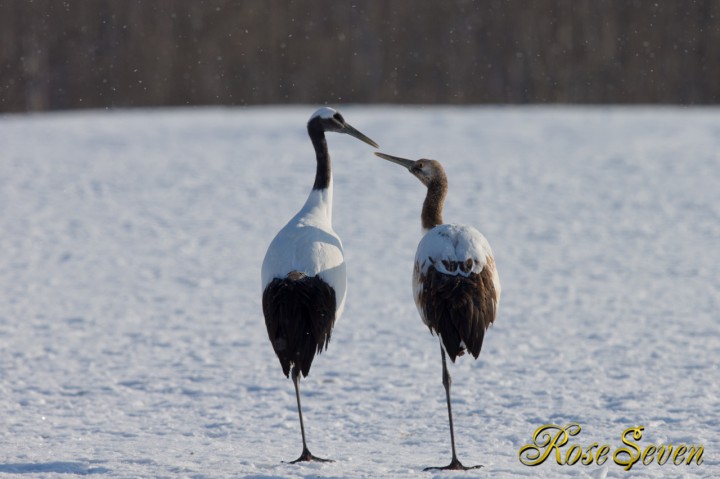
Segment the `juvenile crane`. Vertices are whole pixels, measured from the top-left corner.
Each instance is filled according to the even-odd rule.
[[[343,311],[346,295],[346,270],[341,242],[331,225],[333,188],[331,164],[324,132],[335,132],[348,134],[377,148],[377,144],[344,121],[341,114],[331,108],[322,107],[313,114],[307,124],[307,130],[315,150],[317,166],[314,185],[303,207],[273,239],[266,253],[262,266],[262,304],[268,336],[286,377],[291,376],[295,389],[303,448],[301,456],[291,463],[303,461],[329,461],[312,455],[307,447],[300,398],[299,385],[300,375],[307,378],[314,356],[327,348],[335,322]]]
[[[443,224],[442,211],[448,187],[448,181],[441,163],[435,160],[422,159],[415,161],[375,152],[379,157],[405,167],[427,187],[427,192],[423,205],[421,218],[424,235],[417,248],[413,276],[413,289],[415,304],[424,323],[439,338],[443,368],[442,381],[445,388],[451,440],[452,458],[449,465],[442,467],[429,467],[424,470],[441,469],[464,470],[482,467],[481,465],[466,467],[458,459],[456,453],[450,394],[451,379],[446,365],[446,353],[453,362],[468,350],[476,360],[480,353],[485,331],[495,321],[501,290],[499,279],[490,245],[484,236],[473,227],[459,224]]]

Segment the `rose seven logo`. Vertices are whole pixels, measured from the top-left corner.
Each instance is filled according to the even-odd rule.
[[[602,465],[610,458],[616,464],[628,471],[639,462],[646,466],[656,461],[660,465],[665,465],[669,461],[676,465],[684,464],[689,465],[694,461],[698,465],[702,465],[704,448],[702,445],[670,444],[649,444],[642,447],[634,441],[641,441],[644,427],[640,426],[626,429],[621,435],[621,439],[624,446],[614,449],[609,445],[595,442],[587,446],[583,446],[577,443],[568,445],[569,439],[581,433],[581,426],[576,423],[571,423],[564,427],[553,424],[544,425],[537,429],[533,435],[533,443],[524,445],[519,451],[518,456],[521,463],[528,466],[536,466],[542,464],[554,453],[554,459],[558,465],[574,465],[578,463],[585,465],[597,464]]]

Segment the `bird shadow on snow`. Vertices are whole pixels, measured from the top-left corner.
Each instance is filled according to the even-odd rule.
[[[86,463],[78,462],[50,462],[48,463],[28,463],[0,464],[0,473],[23,474],[56,473],[60,473],[80,475],[103,474],[111,472],[106,467],[92,467]]]

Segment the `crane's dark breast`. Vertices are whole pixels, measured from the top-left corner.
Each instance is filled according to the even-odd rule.
[[[432,332],[440,335],[446,351],[454,363],[457,356],[465,353],[461,341],[476,359],[480,354],[485,332],[496,316],[497,294],[491,272],[495,264],[489,256],[488,262],[480,273],[472,273],[468,276],[447,274],[439,272],[431,265],[425,274],[420,274],[419,280],[422,286],[418,300],[424,311],[426,323]],[[455,267],[462,269],[463,265],[459,264]]]
[[[296,366],[303,376],[308,375],[314,357],[328,347],[335,320],[336,302],[334,289],[327,283],[318,277],[311,277],[298,272],[291,272],[284,278],[277,278],[267,285],[263,293],[262,304],[268,335],[285,375],[289,375],[291,366]]]

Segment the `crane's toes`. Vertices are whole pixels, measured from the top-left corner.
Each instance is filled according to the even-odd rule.
[[[464,466],[460,461],[454,458],[449,465],[442,467],[428,467],[422,470],[424,471],[441,470],[463,470],[478,469],[483,467],[483,465]]]
[[[317,462],[335,462],[329,459],[320,458],[311,454],[308,449],[304,449],[302,453],[299,458],[293,461],[289,462],[289,464],[295,464],[299,462],[308,462],[312,461]]]

